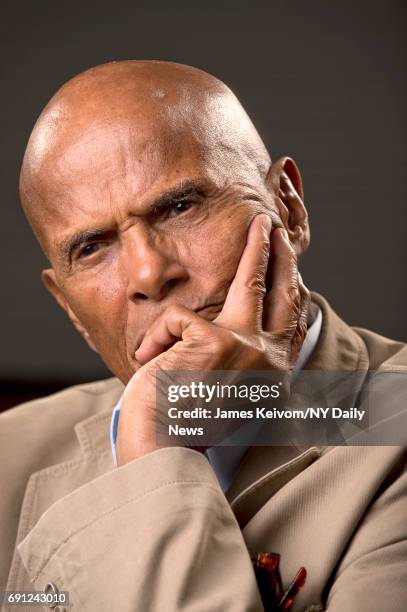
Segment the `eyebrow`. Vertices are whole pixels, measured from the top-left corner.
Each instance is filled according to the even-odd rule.
[[[163,208],[173,204],[182,199],[189,197],[205,196],[206,192],[203,181],[197,181],[185,180],[180,182],[177,186],[161,194],[149,204],[148,208],[150,213],[157,209]]]
[[[79,248],[82,245],[97,238],[101,239],[113,233],[100,228],[95,228],[93,229],[85,230],[63,240],[61,242],[58,250],[59,254],[58,256],[61,261],[70,261],[75,250]]]
[[[175,187],[161,194],[148,205],[147,215],[176,203],[178,201],[187,197],[195,197],[204,196],[206,191],[204,180],[183,180]],[[66,238],[62,240],[58,248],[58,258],[63,262],[70,262],[73,254],[80,246],[92,240],[105,238],[112,235],[113,231],[101,228],[95,228],[82,231]]]

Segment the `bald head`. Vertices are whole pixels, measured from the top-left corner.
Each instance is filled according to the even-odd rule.
[[[139,185],[145,179],[146,167],[151,174],[150,182],[156,180],[171,156],[175,161],[189,151],[206,162],[218,180],[226,180],[218,174],[227,170],[228,180],[264,179],[270,164],[269,156],[257,132],[238,100],[228,87],[216,78],[196,68],[168,62],[148,61],[128,61],[110,63],[93,68],[73,78],[54,95],[41,114],[30,137],[23,161],[20,179],[20,194],[23,207],[32,226],[44,249],[48,252],[50,238],[46,232],[48,215],[58,215],[61,199],[66,199],[68,193],[96,177],[108,180],[112,165],[111,155],[125,156],[122,169],[139,175]]]

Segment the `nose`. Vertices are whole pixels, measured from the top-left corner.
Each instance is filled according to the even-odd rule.
[[[154,301],[160,301],[166,297],[172,289],[188,279],[188,271],[175,259],[176,249],[171,246],[168,240],[153,234],[151,230],[133,227],[129,230],[125,246],[125,262],[128,281],[128,297],[132,302],[150,299]]]

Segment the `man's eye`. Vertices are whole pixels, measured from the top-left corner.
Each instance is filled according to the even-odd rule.
[[[162,219],[162,220],[179,216],[189,210],[192,206],[192,202],[180,200],[181,201],[176,202],[173,204],[168,204],[160,206],[155,207],[152,212],[153,217],[157,219]]]
[[[98,251],[100,247],[100,243],[90,243],[82,248],[80,252],[79,251],[79,256],[80,258],[84,257],[88,257]]]
[[[192,204],[193,203],[185,201],[181,201],[174,204],[169,207],[169,216],[178,216],[191,208]]]

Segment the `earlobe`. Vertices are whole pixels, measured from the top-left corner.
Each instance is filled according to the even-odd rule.
[[[51,268],[42,271],[41,277],[44,285],[66,313],[77,331],[79,332],[93,351],[98,352],[87,331],[73,311],[70,306],[57,282],[54,270]]]
[[[273,163],[270,169],[268,177],[269,186],[274,193],[281,220],[298,255],[302,254],[308,246],[310,238],[308,220],[308,215],[304,203],[304,197],[301,174],[294,160],[288,157],[284,157]]]

